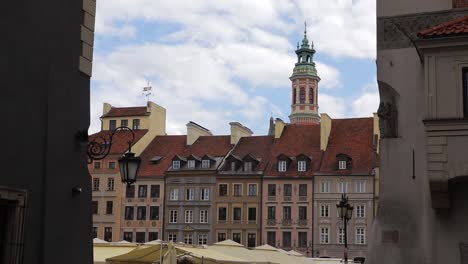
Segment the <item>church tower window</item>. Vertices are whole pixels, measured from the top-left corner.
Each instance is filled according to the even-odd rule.
[[[309,104],[314,104],[314,92],[313,88],[309,88]]]
[[[305,96],[306,98],[305,93],[305,88],[301,87],[300,90],[300,103],[303,104],[305,103]]]

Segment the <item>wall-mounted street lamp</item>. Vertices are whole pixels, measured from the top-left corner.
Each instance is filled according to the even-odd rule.
[[[121,130],[128,131],[132,135],[128,142],[128,149],[123,156],[119,158],[118,162],[122,180],[122,182],[128,184],[132,184],[136,181],[137,175],[138,170],[141,162],[140,158],[135,156],[135,153],[131,153],[131,147],[135,138],[134,133],[130,127],[122,126],[118,127],[112,131],[109,138],[102,136],[97,137],[92,140],[94,141],[88,142],[87,149],[87,160],[88,164],[92,163],[95,160],[101,160],[105,158],[110,152],[114,136],[116,132]]]
[[[353,206],[350,205],[348,201],[348,196],[347,198],[343,192],[341,200],[336,206],[338,210],[339,213],[339,217],[343,220],[344,224],[344,243],[345,247],[344,254],[344,263],[347,264],[348,262],[348,255],[347,234],[347,225],[349,220],[351,219],[353,211]]]

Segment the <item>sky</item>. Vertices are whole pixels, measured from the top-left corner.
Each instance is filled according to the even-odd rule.
[[[186,123],[193,121],[209,129],[215,134],[230,134],[229,122],[239,122],[248,127],[257,135],[267,134],[270,116],[288,121],[291,108],[291,87],[290,78],[296,59],[296,44],[302,40],[306,20],[308,40],[313,42],[316,53],[314,57],[321,80],[319,84],[319,112],[328,114],[333,118],[367,117],[377,110],[379,99],[376,80],[376,37],[375,0],[158,0],[99,0],[97,4],[93,73],[91,84],[91,119],[90,134],[99,131],[103,105],[104,101],[118,107],[145,106],[147,98],[141,92],[149,81],[153,91],[149,99],[167,109],[167,134],[186,134]]]

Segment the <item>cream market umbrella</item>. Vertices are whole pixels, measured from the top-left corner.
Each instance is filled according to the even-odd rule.
[[[208,247],[208,249],[243,260],[243,261],[247,261],[251,263],[259,264],[263,263],[267,264],[272,262],[270,262],[259,254],[255,254],[253,251],[246,248],[243,245],[229,239],[221,242],[216,243]]]
[[[291,250],[287,252],[288,255],[295,256],[304,256],[302,254],[296,251],[292,250]]]
[[[144,243],[144,245],[158,245],[162,243],[163,242],[159,239],[155,240],[154,240]]]
[[[106,241],[98,238],[94,238],[93,240],[93,244],[107,244],[110,243]]]
[[[177,264],[177,257],[176,250],[172,242],[172,240],[167,246],[168,248],[165,255],[164,256],[163,260],[163,264]]]

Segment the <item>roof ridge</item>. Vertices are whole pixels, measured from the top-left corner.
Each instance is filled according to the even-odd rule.
[[[448,27],[454,25],[455,25],[466,20],[468,20],[468,15],[467,15],[451,21],[444,22],[440,24],[433,26],[427,29],[421,31],[417,33],[417,36],[421,38],[429,37],[433,35],[435,35],[437,30],[443,29],[444,27]],[[454,32],[448,32],[445,34],[436,34],[438,35],[447,35]]]

